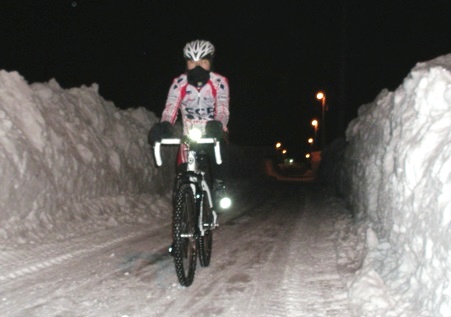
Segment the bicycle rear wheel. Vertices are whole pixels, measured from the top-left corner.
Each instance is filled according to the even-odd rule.
[[[205,267],[209,266],[211,257],[213,238],[213,231],[208,228],[205,232],[203,236],[199,235],[197,238],[197,244],[199,252],[199,261],[201,266]],[[203,225],[211,226],[213,222],[213,218],[212,211],[210,207],[207,194],[204,191],[203,196],[203,206],[202,221]]]
[[[176,193],[173,223],[173,239],[174,243],[173,250],[174,260],[177,276],[179,281],[182,286],[190,286],[192,283],[195,275],[197,255],[195,233],[195,203],[192,189],[189,184],[182,184],[178,189]]]

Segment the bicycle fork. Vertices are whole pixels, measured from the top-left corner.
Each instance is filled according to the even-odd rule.
[[[217,221],[217,214],[213,208],[213,201],[210,189],[204,177],[204,173],[200,172],[201,176],[194,176],[190,177],[190,181],[192,190],[194,195],[194,198],[199,209],[198,220],[198,227],[200,235],[204,236],[206,231],[214,229],[218,226]],[[188,151],[187,168],[188,171],[196,172],[197,168],[196,162],[197,164],[196,153],[193,151]],[[203,195],[207,195],[208,204],[210,205],[207,207],[211,209],[212,215],[211,223],[204,223],[204,203],[205,201]],[[210,219],[207,221],[210,222]]]
[[[202,237],[204,235],[206,230],[210,230],[214,229],[218,227],[217,218],[217,214],[213,208],[213,201],[210,189],[205,179],[202,179],[201,183],[202,191],[207,195],[208,203],[209,204],[208,208],[210,208],[212,215],[211,223],[205,223],[204,224],[203,219],[204,205],[203,204],[205,200],[201,200],[199,220],[198,226]],[[210,218],[209,221],[210,222]]]

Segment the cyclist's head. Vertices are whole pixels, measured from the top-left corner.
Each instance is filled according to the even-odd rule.
[[[203,59],[207,59],[211,63],[215,50],[214,46],[208,41],[202,40],[196,40],[186,44],[183,51],[185,60],[189,61],[190,60],[197,62]]]

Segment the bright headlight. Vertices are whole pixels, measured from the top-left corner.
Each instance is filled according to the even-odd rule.
[[[226,197],[225,197],[221,199],[219,205],[220,203],[220,208],[225,209],[227,209],[231,207],[232,202],[230,198]]]
[[[189,131],[188,136],[191,140],[195,141],[200,139],[202,137],[202,133],[201,130],[197,129],[198,128],[194,128]]]

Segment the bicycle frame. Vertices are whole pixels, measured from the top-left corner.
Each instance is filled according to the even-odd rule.
[[[170,139],[162,139],[161,142],[156,142],[154,146],[154,155],[157,166],[161,166],[163,162],[161,156],[161,144],[168,145],[178,145],[184,142],[188,147],[187,170],[182,174],[185,179],[181,179],[182,182],[189,183],[193,191],[195,201],[196,201],[199,234],[203,237],[207,230],[210,230],[217,226],[217,214],[214,209],[212,194],[210,188],[205,179],[205,172],[199,169],[198,160],[198,151],[191,149],[197,145],[204,144],[212,144],[214,147],[215,157],[217,164],[221,164],[222,162],[219,143],[216,139],[210,138],[202,138],[195,141],[187,139],[186,141],[178,138],[172,138]],[[204,199],[203,194],[206,193],[209,206],[212,210],[213,219],[213,223],[208,225],[203,223]]]

